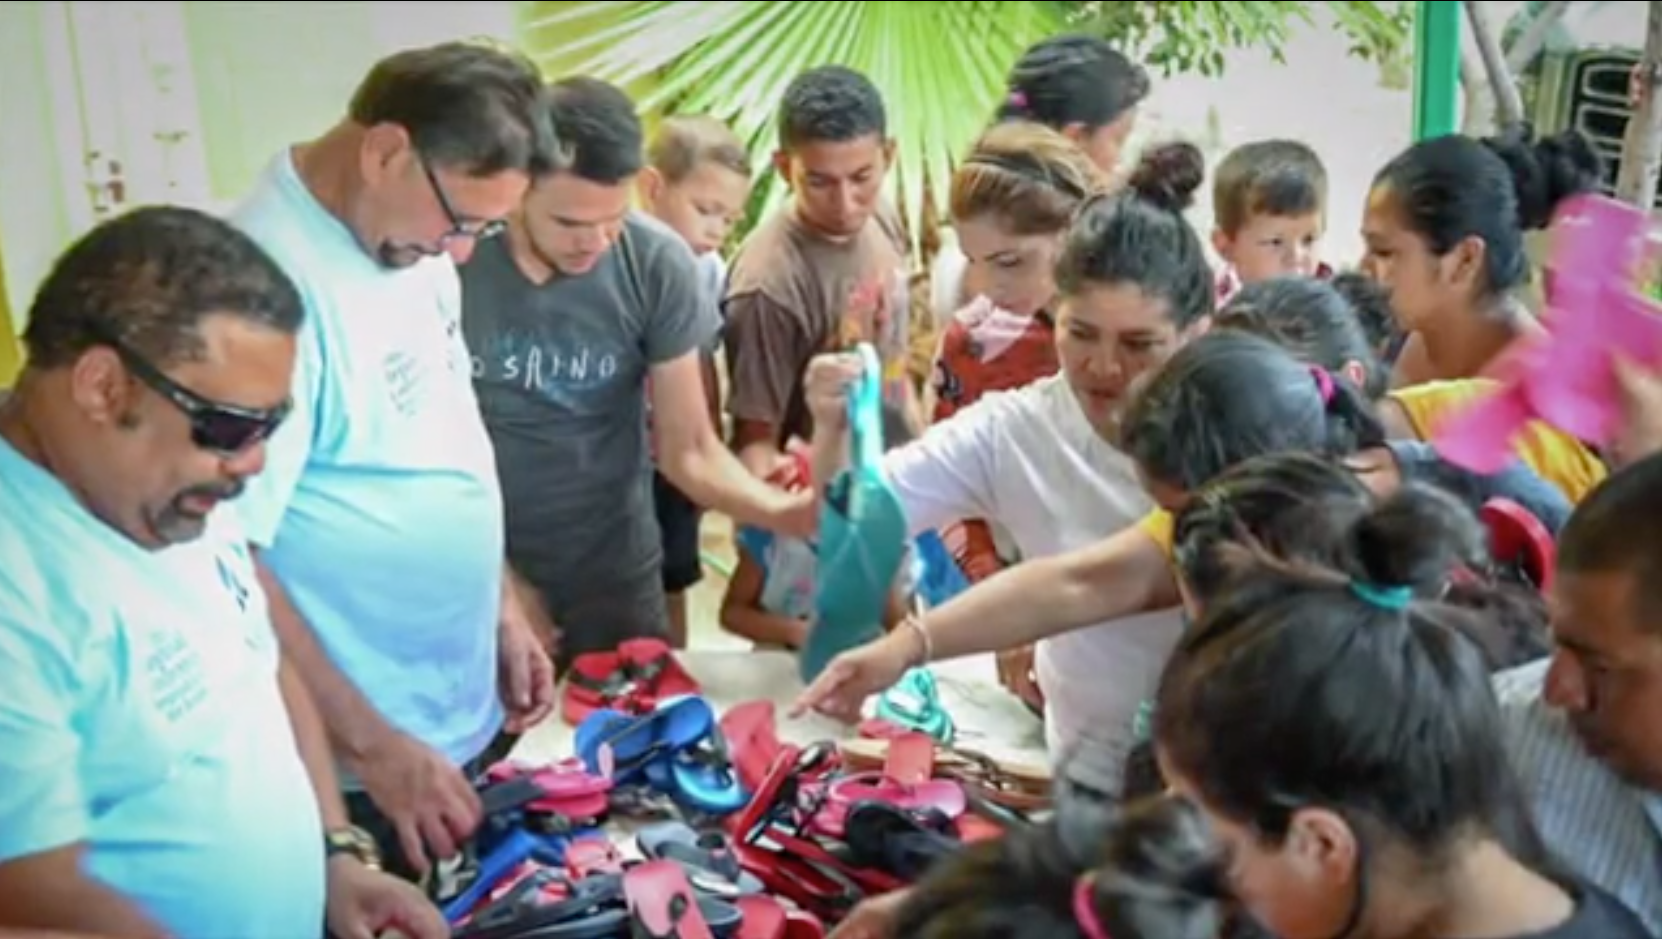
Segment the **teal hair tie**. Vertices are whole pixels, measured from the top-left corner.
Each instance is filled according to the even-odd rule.
[[[1410,586],[1397,586],[1381,587],[1353,579],[1347,585],[1354,596],[1369,604],[1385,610],[1399,612],[1404,610],[1414,601],[1414,592]]]

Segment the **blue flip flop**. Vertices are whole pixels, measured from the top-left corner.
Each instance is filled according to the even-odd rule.
[[[574,731],[574,750],[589,772],[603,775],[609,771],[614,782],[627,785],[647,775],[649,765],[668,760],[676,753],[696,745],[710,734],[716,723],[715,711],[702,697],[685,696],[661,701],[655,710],[645,715],[633,716],[610,710],[592,712]]]
[[[534,860],[545,865],[556,866],[564,863],[564,848],[568,841],[562,838],[538,836],[520,829],[512,829],[486,854],[479,859],[477,873],[472,883],[458,895],[443,902],[440,907],[441,913],[452,924],[459,922],[508,876],[527,860]]]
[[[863,369],[848,398],[851,464],[828,485],[821,509],[815,592],[815,618],[798,661],[801,678],[810,683],[836,655],[882,637],[885,608],[905,554],[909,526],[902,504],[887,480],[883,467],[882,363],[871,344],[863,343],[858,347]]]

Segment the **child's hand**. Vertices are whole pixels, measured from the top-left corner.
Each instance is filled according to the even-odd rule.
[[[795,718],[813,710],[850,725],[860,720],[862,707],[867,699],[894,686],[919,657],[916,629],[899,629],[878,640],[837,656],[792,705],[788,715]]]
[[[794,492],[810,488],[812,483],[811,474],[811,456],[808,445],[794,437],[787,445],[784,452],[779,455],[773,471],[765,477],[765,481],[789,492]]]
[[[1002,651],[997,654],[997,661],[1000,683],[1005,689],[1018,697],[1030,708],[1042,710],[1044,706],[1044,697],[1037,683],[1035,672],[1035,649],[1031,644],[1017,648]]]
[[[768,527],[772,531],[799,539],[811,540],[817,537],[819,528],[819,509],[818,500],[813,490],[807,487],[804,482],[783,490],[777,498]]]
[[[860,357],[849,352],[817,355],[809,362],[804,381],[804,396],[815,427],[835,431],[847,425],[847,403],[850,386],[861,377],[862,366]]]

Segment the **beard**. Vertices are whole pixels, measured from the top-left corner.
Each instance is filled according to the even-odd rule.
[[[166,505],[150,519],[150,527],[157,540],[165,544],[179,544],[193,540],[202,534],[209,514],[220,504],[237,498],[244,491],[244,482],[202,484],[186,488],[170,499]]]
[[[388,240],[380,243],[373,254],[381,266],[390,270],[402,270],[413,266],[428,258],[437,256],[444,252],[422,246],[397,242]]]

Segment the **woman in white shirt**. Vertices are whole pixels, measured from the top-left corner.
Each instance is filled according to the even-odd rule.
[[[1133,525],[1153,507],[1130,460],[1107,442],[1132,379],[1164,362],[1183,342],[1204,329],[1213,310],[1212,276],[1200,241],[1181,214],[1205,175],[1200,153],[1187,143],[1151,149],[1119,193],[1085,198],[1070,227],[1039,235],[1021,223],[1038,198],[1063,199],[1068,188],[1055,185],[1064,172],[1084,178],[1094,174],[1080,150],[1064,143],[1059,147],[1029,152],[1025,161],[978,162],[975,151],[965,161],[981,184],[1005,193],[1000,211],[956,220],[972,257],[988,260],[1005,278],[1022,262],[1055,315],[1060,373],[1014,391],[990,394],[886,457],[885,469],[916,533],[981,517],[1005,528],[1026,558],[1050,556],[1084,546]],[[1037,670],[1046,701],[1048,742],[1054,758],[1066,757],[1069,782],[1103,795],[1116,794],[1138,704],[1149,694],[1181,627],[1176,609],[1149,615],[1143,624],[1098,627],[1049,640],[1038,649]],[[815,479],[828,479],[843,463],[846,385],[858,372],[858,358],[834,354],[813,360],[806,382],[815,424]],[[967,176],[955,177],[952,203],[958,207]]]

